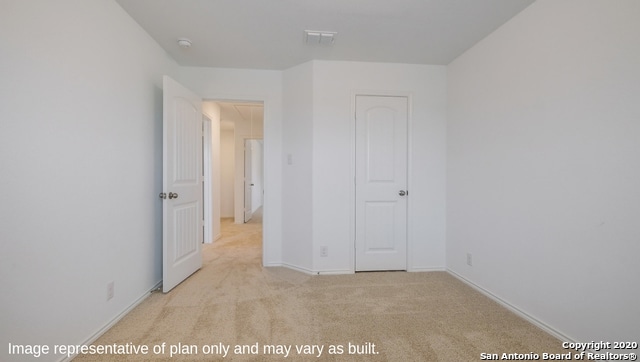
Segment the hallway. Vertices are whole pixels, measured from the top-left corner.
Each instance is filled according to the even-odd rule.
[[[233,218],[221,218],[221,227],[222,235],[220,239],[210,244],[203,244],[203,268],[212,261],[216,260],[217,262],[234,260],[238,262],[248,262],[256,264],[256,266],[261,267],[262,249],[262,206],[253,213],[252,219],[248,222],[243,224],[235,224]]]

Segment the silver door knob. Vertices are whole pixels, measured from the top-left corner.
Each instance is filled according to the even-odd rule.
[[[162,192],[159,194],[159,198],[164,199],[166,199],[167,195],[166,193]]]
[[[178,194],[176,193],[171,192],[168,194],[168,198],[171,199],[176,199],[178,198]]]
[[[404,190],[400,190],[398,194],[401,196],[403,196],[407,195],[407,191]]]

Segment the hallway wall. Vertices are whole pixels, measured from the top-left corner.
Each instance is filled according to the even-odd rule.
[[[234,198],[235,176],[234,167],[235,169],[235,140],[234,131],[231,129],[223,129],[221,132],[221,200],[221,217],[226,218],[234,218]]]

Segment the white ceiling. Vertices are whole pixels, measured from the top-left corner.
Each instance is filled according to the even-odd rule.
[[[248,122],[254,125],[259,125],[261,128],[264,121],[264,112],[262,103],[242,102],[232,102],[210,101],[206,101],[215,103],[219,105],[220,109],[221,129],[224,130],[230,130],[234,129],[237,122]]]
[[[267,69],[282,70],[313,59],[363,61],[420,64],[447,64],[533,2],[534,0],[273,0],[116,0],[181,66],[193,66]],[[312,46],[304,44],[304,30],[312,30],[338,32],[333,46]],[[177,38],[187,37],[194,43],[188,50],[177,46]]]

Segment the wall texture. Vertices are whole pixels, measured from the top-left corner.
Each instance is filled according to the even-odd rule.
[[[221,211],[221,216],[224,218],[233,218],[235,209],[234,202],[235,175],[234,171],[235,163],[235,138],[233,129],[228,130],[221,130]]]
[[[313,128],[313,63],[305,63],[286,70],[283,74],[283,91],[284,109],[283,116],[283,185],[283,242],[282,246],[283,264],[307,272],[312,270],[312,244],[313,240],[312,231],[312,205],[313,199],[312,188],[315,181],[312,176]]]
[[[205,242],[212,242],[222,236],[221,224],[220,219],[222,216],[221,206],[222,202],[221,188],[222,182],[221,176],[222,172],[220,127],[221,127],[221,115],[220,107],[217,103],[204,101],[202,105],[202,109],[203,115],[207,117],[211,123],[210,131],[211,145],[210,165],[211,169],[211,187],[210,191],[211,195],[211,199],[204,202],[210,202],[211,208],[211,233],[209,241],[205,232]],[[206,162],[206,157],[202,160]]]
[[[64,344],[84,342],[148,292],[161,278],[161,203],[157,195],[161,190],[162,74],[176,76],[178,67],[152,39],[112,0],[62,0],[54,1],[3,1],[0,13],[0,79],[0,163],[2,167],[1,188],[5,191],[0,207],[0,285],[0,344]],[[114,281],[115,297],[107,302],[107,283]],[[41,361],[59,360],[61,356],[40,356]]]
[[[636,1],[561,1],[539,0],[448,66],[447,249],[447,267],[451,270],[540,321],[564,337],[582,341],[636,340],[640,334],[640,290],[636,287],[640,272],[636,258],[640,253],[640,147],[640,41],[640,3]],[[466,264],[466,253],[472,253],[472,267]]]

